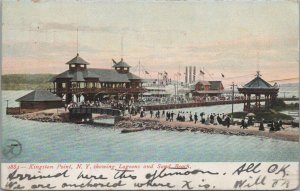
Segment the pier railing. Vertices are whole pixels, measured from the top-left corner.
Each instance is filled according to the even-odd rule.
[[[219,105],[232,104],[232,102],[231,100],[227,100],[225,101],[215,101],[197,102],[184,103],[172,104],[168,104],[150,105],[143,105],[142,107],[146,110],[162,110],[171,109],[188,108],[195,107],[206,106]],[[233,103],[236,104],[240,103],[244,103],[244,100],[234,100]]]
[[[143,110],[163,110],[170,109],[189,108],[194,107],[209,106],[218,105],[235,104],[239,104],[247,102],[247,100],[243,99],[237,99],[233,100],[223,100],[205,101],[194,102],[180,103],[173,103],[163,104],[165,103],[146,105],[139,105],[145,109]],[[285,98],[284,101],[295,101],[299,100],[299,98]],[[257,100],[250,100],[250,102],[254,102]],[[261,99],[260,101],[265,101],[265,99]]]

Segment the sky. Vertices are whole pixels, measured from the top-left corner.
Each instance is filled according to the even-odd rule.
[[[252,79],[258,69],[264,79],[273,83],[277,80],[299,77],[299,5],[293,1],[95,1],[67,0],[61,1],[55,0],[13,1],[3,1],[2,10],[2,74],[23,73],[51,73],[58,74],[68,69],[65,63],[76,56],[78,46],[79,56],[90,63],[89,68],[112,68],[112,58],[118,61],[123,57],[124,61],[132,66],[131,71],[145,78],[157,78],[158,72],[167,71],[169,77],[174,79],[176,73],[181,72],[181,80],[184,80],[184,71],[186,66],[197,66],[197,79],[206,80],[223,80],[225,86],[234,82],[240,86]],[[204,76],[199,75],[200,69],[205,72]],[[148,76],[144,71],[150,72]],[[138,66],[140,62],[140,71]]]

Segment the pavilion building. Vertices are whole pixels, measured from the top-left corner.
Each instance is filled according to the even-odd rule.
[[[271,109],[276,99],[278,94],[279,88],[276,83],[273,86],[271,85],[260,77],[261,76],[259,71],[257,71],[257,74],[255,78],[240,88],[238,88],[239,93],[243,94],[245,98],[244,107],[244,111],[250,112],[251,111],[265,111]],[[254,101],[255,105],[251,105],[252,101]],[[264,105],[261,104],[264,102]]]
[[[142,79],[135,75],[130,72],[130,67],[122,58],[120,62],[113,61],[113,69],[108,69],[88,68],[89,63],[83,59],[78,55],[65,64],[69,66],[68,70],[54,77],[49,81],[53,83],[53,88],[52,92],[62,98],[65,95],[66,103],[70,103],[75,96],[76,101],[80,103],[80,99],[83,95],[85,101],[90,100],[88,101],[102,100],[108,97],[114,97],[114,99],[121,99],[123,100],[136,99],[145,91],[142,87]]]
[[[61,98],[55,95],[48,91],[44,90],[35,90],[17,99],[16,101],[20,103],[20,110],[27,109],[36,109],[40,110],[45,109],[56,108],[63,107],[63,103]]]

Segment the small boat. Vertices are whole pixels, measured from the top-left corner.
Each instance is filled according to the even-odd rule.
[[[93,121],[75,121],[76,124],[93,124]]]
[[[126,129],[122,129],[121,132],[122,133],[129,133],[134,132],[143,131],[147,128],[124,128]]]

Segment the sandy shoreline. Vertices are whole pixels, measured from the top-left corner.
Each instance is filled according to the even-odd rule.
[[[257,126],[252,126],[247,129],[241,129],[239,125],[232,125],[228,128],[224,126],[220,125],[207,125],[199,123],[194,124],[193,122],[180,122],[176,121],[170,122],[165,120],[165,118],[156,119],[148,117],[141,118],[138,116],[133,116],[130,118],[124,116],[122,120],[115,124],[115,128],[121,129],[128,128],[144,128],[147,130],[158,130],[183,131],[197,132],[213,134],[235,135],[238,136],[251,136],[266,137],[281,140],[299,142],[299,128],[293,128],[289,125],[285,125],[285,130],[270,133],[268,128],[265,128],[265,131],[259,131]],[[68,118],[68,112],[63,109],[65,108],[61,108],[57,109],[52,109],[31,113],[20,115],[16,115],[13,117],[25,120],[30,120],[44,122],[70,122]]]
[[[126,118],[115,125],[116,128],[129,128],[133,127],[140,128],[144,128],[152,130],[160,130],[183,131],[200,132],[204,133],[217,134],[233,135],[242,136],[253,136],[266,137],[281,140],[299,142],[299,133],[298,128],[293,128],[289,126],[284,126],[285,130],[274,132],[270,133],[268,128],[265,129],[265,131],[258,131],[258,127],[252,126],[247,129],[241,129],[239,125],[232,125],[228,128],[224,126],[220,125],[207,125],[199,123],[194,124],[193,122],[180,122],[176,121],[170,122],[163,119],[155,119],[147,117],[142,118],[135,116],[136,117]]]

